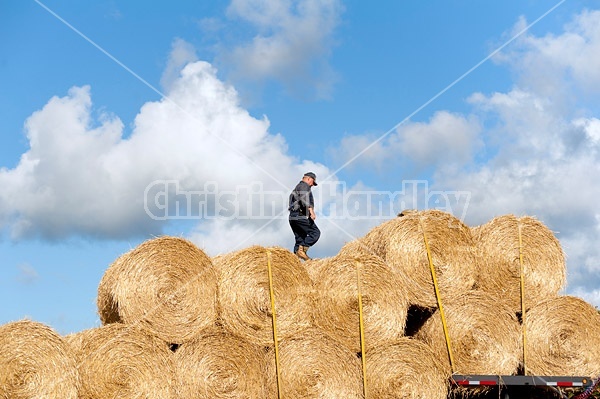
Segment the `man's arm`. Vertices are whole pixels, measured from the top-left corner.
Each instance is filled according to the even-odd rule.
[[[309,192],[309,205],[308,207],[309,211],[309,215],[312,220],[314,220],[316,219],[316,215],[314,211],[314,198],[312,192]]]

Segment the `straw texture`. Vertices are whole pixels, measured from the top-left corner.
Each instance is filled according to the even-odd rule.
[[[363,399],[361,363],[355,354],[334,340],[317,329],[307,329],[297,336],[282,340],[279,346],[281,390],[281,398],[292,399]],[[274,354],[271,353],[270,371],[269,375],[276,381]]]
[[[446,399],[448,392],[448,380],[451,374],[449,368],[439,361],[438,357],[428,345],[421,341],[407,337],[403,337],[392,343],[369,348],[366,353],[368,397],[376,399]]]
[[[76,354],[78,361],[78,368],[81,379],[80,399],[131,398],[160,399],[175,399],[174,372],[174,366],[172,356],[167,344],[136,326],[127,326],[118,322],[100,327],[87,330],[66,336]]]
[[[178,399],[238,399],[265,398],[269,397],[269,386],[266,365],[266,354],[263,348],[217,328],[213,328],[204,332],[192,340],[182,345],[175,353],[176,369],[178,388]]]
[[[444,303],[444,309],[454,364],[453,371],[463,374],[511,375],[517,373],[522,357],[522,342],[520,325],[513,311],[502,301],[483,292],[472,291],[453,301]],[[424,341],[430,345],[437,357],[450,366],[448,352],[439,309],[424,323],[422,328],[416,333],[415,337]]]
[[[332,258],[327,257],[325,258],[313,258],[307,261],[301,262],[302,266],[304,267],[312,281],[315,282],[321,269],[323,269]]]
[[[215,324],[217,312],[217,278],[215,269],[209,257],[192,243],[182,238],[165,236],[144,242],[131,251],[119,257],[106,271],[99,285],[97,302],[99,315],[103,324],[121,322],[126,324],[137,323],[167,342],[180,344],[192,338],[203,329]]]
[[[521,230],[522,251],[524,274],[524,299],[526,309],[541,301],[555,297],[566,284],[566,267],[564,254],[558,240],[548,228],[538,220],[530,216],[518,217],[511,215],[503,215],[495,218],[483,225],[473,228],[474,238],[483,259],[481,277],[478,281],[478,286],[491,294],[508,299],[510,304],[515,311],[521,311],[521,294],[520,285],[521,267],[520,260],[519,227]]]
[[[288,250],[278,247],[267,248],[258,246],[253,246],[218,258],[215,264],[219,272],[219,294],[220,318],[223,325],[228,331],[261,345],[272,345],[274,341],[272,310],[270,298],[267,250],[271,252],[271,265],[275,303],[278,338],[294,335],[297,331],[311,325],[314,305],[311,279],[297,257]]]
[[[526,371],[532,375],[550,375],[589,376],[595,378],[600,375],[600,316],[596,308],[579,298],[571,296],[559,296],[539,303],[533,307],[526,313],[525,324],[527,337],[526,344]]]
[[[365,344],[367,348],[374,345],[379,345],[387,341],[393,341],[403,336],[408,308],[408,297],[404,282],[379,258],[363,252],[352,256],[347,253],[333,257],[320,271],[315,281],[318,304],[314,322],[327,333],[341,342],[354,352],[361,352],[359,305],[359,281],[360,288],[365,336]]]
[[[22,320],[0,325],[0,398],[7,399],[51,398],[78,399],[79,378],[76,368],[75,358],[70,348],[63,338],[52,329],[44,324],[28,320]]]

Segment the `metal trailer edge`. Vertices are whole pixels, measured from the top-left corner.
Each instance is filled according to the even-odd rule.
[[[550,387],[555,389],[562,388],[572,388],[585,390],[591,387],[595,383],[591,377],[583,376],[533,376],[511,375],[472,375],[454,374],[451,378],[451,382],[454,386],[465,387],[473,387],[477,386],[496,387],[500,390],[511,387]],[[509,399],[509,390],[505,389],[503,398]]]

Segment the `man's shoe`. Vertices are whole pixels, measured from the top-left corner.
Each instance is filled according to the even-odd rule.
[[[306,253],[309,247],[305,246],[299,246],[298,251],[297,249],[296,255],[301,259],[305,261],[310,260],[310,259]]]

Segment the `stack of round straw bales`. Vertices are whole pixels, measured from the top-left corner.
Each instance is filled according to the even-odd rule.
[[[225,328],[232,333],[265,346],[272,345],[274,341],[273,318],[269,272],[269,257],[276,318],[276,333],[279,338],[291,336],[313,324],[314,298],[311,279],[297,257],[288,250],[278,247],[267,248],[258,246],[253,246],[239,251],[221,256],[214,260],[218,273],[220,320]]]
[[[518,217],[510,214],[497,217],[482,225],[472,229],[476,244],[482,255],[481,270],[478,286],[492,295],[507,299],[514,310],[520,312],[522,307],[521,298],[521,267],[523,271],[524,291],[524,304],[526,309],[541,301],[555,297],[566,284],[566,267],[564,254],[560,243],[551,230],[538,220],[530,216]]]
[[[177,237],[160,237],[145,242],[117,259],[106,271],[99,285],[97,303],[101,321],[105,324],[116,322],[140,325],[167,342],[179,344],[189,340],[201,330],[214,324],[217,316],[217,277],[211,259],[191,242]]]
[[[340,254],[330,259],[319,271],[315,280],[315,288],[317,300],[317,308],[315,314],[316,325],[355,352],[361,352],[361,345],[359,323],[360,309],[363,315],[365,341],[367,346],[378,345],[387,341],[393,341],[403,336],[408,308],[408,299],[403,280],[396,274],[390,270],[380,258],[366,253],[356,257],[345,254]]]
[[[49,327],[41,323],[28,320],[21,320],[0,326],[0,398],[53,398],[78,399],[79,377],[76,367],[76,361],[72,350],[62,337]]]
[[[136,325],[125,325],[118,322],[100,327],[87,330],[66,336],[76,355],[81,382],[79,397],[83,399],[124,398],[142,397],[149,399],[175,398],[174,369],[172,354],[167,344],[162,340]]]
[[[472,229],[450,214],[435,210],[406,212],[374,228],[363,237],[345,245],[335,256],[301,263],[297,256],[284,248],[254,246],[212,258],[184,238],[160,237],[145,242],[116,259],[107,269],[98,287],[98,312],[104,326],[69,335],[67,341],[40,323],[25,321],[0,326],[0,398],[50,397],[91,399],[113,397],[245,399],[249,398],[328,399],[361,399],[365,397],[384,399],[414,398],[443,399],[449,394],[448,379],[452,373],[507,375],[524,370],[531,375],[599,375],[600,370],[600,315],[592,306],[577,298],[557,295],[565,282],[564,254],[556,237],[540,222],[530,217],[501,216]],[[521,307],[521,266],[527,311],[518,318]],[[361,314],[365,347],[361,342]],[[435,291],[432,266],[439,290]],[[447,329],[442,326],[442,312]]]

